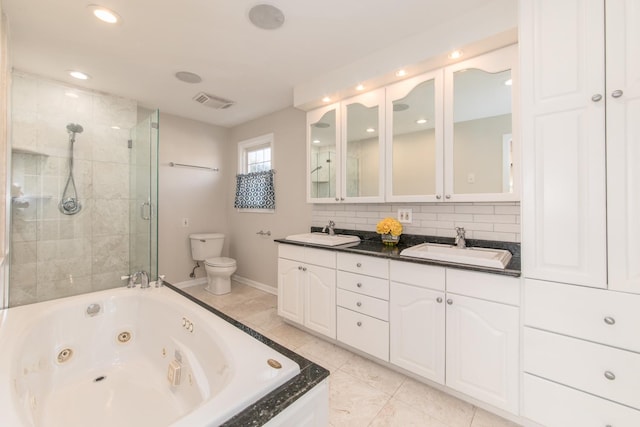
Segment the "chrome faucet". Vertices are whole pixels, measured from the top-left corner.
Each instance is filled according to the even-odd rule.
[[[324,226],[322,230],[323,233],[327,231],[328,229],[328,234],[333,236],[335,233],[334,229],[335,227],[335,222],[332,220],[330,220],[328,224],[329,225]]]
[[[147,272],[143,271],[139,271],[134,273],[133,273],[128,276],[121,276],[121,280],[129,279],[128,280],[127,288],[134,288],[139,281],[141,289],[149,288],[149,276]]]
[[[455,243],[456,247],[462,249],[466,248],[465,229],[462,227],[457,227],[455,228],[456,232],[456,235],[454,243]]]

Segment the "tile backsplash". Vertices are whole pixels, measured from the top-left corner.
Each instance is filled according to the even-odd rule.
[[[412,209],[412,224],[403,224],[404,233],[411,234],[450,237],[455,237],[455,227],[464,227],[466,231],[466,236],[471,239],[516,242],[520,242],[521,235],[520,212],[520,202],[499,202],[493,203],[394,203],[372,204],[314,204],[312,215],[312,226],[322,227],[332,220],[336,223],[336,228],[369,231],[374,231],[378,221],[386,217],[392,217],[397,218],[397,209]]]

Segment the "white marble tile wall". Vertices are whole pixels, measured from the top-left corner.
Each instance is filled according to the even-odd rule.
[[[15,305],[61,297],[120,285],[119,275],[129,274],[129,151],[128,147],[129,131],[137,122],[137,106],[134,101],[87,90],[15,70],[12,76],[12,133],[10,139],[12,150],[12,180],[19,188],[13,189],[20,203],[12,203],[10,290],[10,304]],[[66,130],[67,123],[77,123],[83,126],[83,132],[77,135],[74,147],[74,178],[83,208],[77,215],[67,216],[59,212],[58,205],[69,171],[69,136]]]
[[[412,209],[412,224],[404,224],[404,233],[411,234],[450,237],[455,237],[455,227],[465,227],[467,238],[498,241],[520,242],[521,231],[519,202],[503,202],[499,203],[397,203],[375,204],[317,204],[313,206],[312,219],[312,226],[325,226],[330,219],[336,222],[336,228],[369,231],[374,231],[378,221],[385,217],[392,217],[397,218],[397,209]]]

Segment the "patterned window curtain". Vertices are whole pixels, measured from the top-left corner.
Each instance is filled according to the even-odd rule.
[[[234,207],[240,209],[260,209],[275,210],[275,207],[274,170],[269,171],[248,173],[249,174],[239,174],[236,176],[237,180],[236,193]]]

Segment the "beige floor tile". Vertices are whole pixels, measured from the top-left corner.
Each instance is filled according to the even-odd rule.
[[[345,364],[350,358],[355,357],[352,353],[333,344],[327,342],[314,336],[311,341],[303,345],[296,349],[297,352],[333,372],[335,371]]]
[[[392,370],[357,355],[353,355],[340,369],[343,371],[390,395],[394,394],[405,380],[405,376]]]
[[[474,410],[473,405],[462,401],[454,397],[412,379],[407,378],[394,397],[422,411],[428,415],[436,419],[445,423],[450,427],[469,427],[473,418]]]
[[[471,427],[518,427],[519,425],[480,408],[476,408],[475,414],[472,422]]]
[[[266,332],[266,336],[286,347],[290,348],[291,350],[295,350],[301,346],[311,341],[315,337],[299,329],[285,323],[282,324]]]
[[[241,321],[253,315],[271,309],[275,307],[271,295],[265,295],[239,301],[233,304],[226,305],[221,307],[221,311],[236,319]]]
[[[261,333],[265,333],[274,328],[283,324],[284,323],[281,317],[277,315],[277,308],[269,308],[269,309],[255,313],[251,315],[246,317],[242,322]]]
[[[329,399],[330,411],[330,424],[336,427],[364,427],[368,426],[389,399],[388,395],[345,373],[338,370],[329,377],[330,381],[330,395]]]
[[[448,425],[436,419],[429,416],[420,410],[416,409],[405,403],[394,398],[392,398],[376,416],[370,426],[373,427],[448,427]]]

